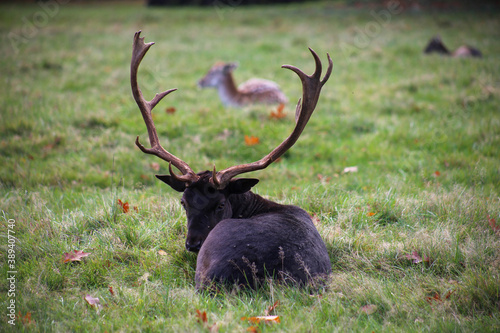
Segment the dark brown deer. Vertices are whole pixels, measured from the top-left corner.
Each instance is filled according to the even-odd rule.
[[[456,49],[455,51],[451,52],[449,50],[442,41],[440,36],[436,34],[429,42],[425,48],[424,51],[425,54],[436,53],[443,55],[459,58],[478,57],[478,58],[482,57],[481,51],[476,48],[467,45],[463,45]]]
[[[327,250],[323,241],[308,214],[299,207],[279,204],[265,199],[251,192],[251,188],[258,183],[258,179],[241,178],[235,179],[237,175],[266,168],[286,152],[298,139],[315,109],[322,87],[330,76],[333,64],[328,54],[329,65],[325,77],[321,80],[322,64],[317,54],[310,49],[317,67],[310,77],[294,66],[282,65],[297,74],[302,81],[303,95],[296,108],[296,125],[291,135],[261,160],[251,163],[233,166],[221,171],[205,171],[195,174],[188,164],[165,150],[160,144],[151,113],[160,100],[175,89],[168,90],[158,94],[150,101],[145,100],[137,82],[137,73],[141,61],[154,42],[145,44],[139,30],[134,37],[131,67],[131,85],[134,98],[141,112],[148,131],[151,148],[146,148],[136,138],[136,145],[145,153],[155,155],[169,163],[169,175],[156,175],[175,190],[183,193],[181,204],[186,210],[188,229],[186,244],[187,250],[198,252],[195,280],[197,289],[204,289],[213,285],[213,283],[232,284],[254,287],[268,277],[273,277],[281,281],[292,282],[302,285],[326,278],[331,271],[331,266]],[[172,165],[183,174],[178,175],[173,172]]]

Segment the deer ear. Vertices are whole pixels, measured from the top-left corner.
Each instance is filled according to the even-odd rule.
[[[238,179],[234,179],[230,181],[225,190],[226,190],[228,194],[240,194],[244,193],[248,191],[259,182],[259,179],[247,178],[242,178]]]
[[[224,68],[224,72],[229,73],[227,72],[231,72],[238,67],[238,63],[236,62],[233,62],[225,64]]]
[[[175,190],[179,192],[184,192],[184,191],[186,188],[186,183],[183,182],[176,179],[169,175],[155,175],[157,178],[167,184]]]

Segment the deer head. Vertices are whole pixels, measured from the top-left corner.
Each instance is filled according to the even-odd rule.
[[[216,63],[203,78],[198,81],[198,86],[203,88],[210,87],[218,87],[224,81],[224,77],[230,74],[234,69],[238,67],[238,63]]]
[[[147,148],[142,145],[137,137],[136,144],[144,153],[155,155],[169,163],[169,175],[157,175],[157,177],[175,190],[184,193],[181,202],[186,211],[188,222],[188,233],[186,243],[186,249],[193,251],[198,251],[209,233],[218,222],[229,217],[233,214],[233,208],[228,200],[229,196],[248,192],[259,181],[255,179],[234,179],[238,175],[253,171],[264,169],[279,158],[297,141],[311,116],[317,104],[321,89],[331,74],[333,65],[331,58],[327,54],[329,66],[323,79],[321,79],[322,64],[318,56],[313,50],[309,49],[315,61],[316,68],[313,74],[309,76],[296,67],[289,65],[281,66],[296,73],[302,82],[303,94],[296,107],[295,121],[296,125],[291,134],[278,146],[260,160],[246,164],[232,166],[218,172],[215,167],[212,171],[194,172],[187,163],[165,150],[160,144],[151,113],[154,107],[167,95],[177,89],[172,89],[159,93],[150,101],[145,100],[137,82],[137,74],[140,63],[148,50],[154,43],[144,43],[144,37],[140,37],[141,30],[134,35],[132,60],[131,65],[131,83],[133,96],[140,110],[147,128],[151,148]],[[173,172],[172,165],[180,171],[180,175]]]

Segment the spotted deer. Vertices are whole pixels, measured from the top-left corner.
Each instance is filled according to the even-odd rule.
[[[225,106],[240,107],[255,104],[286,104],[288,100],[278,85],[274,82],[267,80],[256,78],[251,79],[236,86],[232,73],[237,66],[237,63],[216,63],[202,79],[198,81],[198,86],[202,88],[217,88],[220,99]]]
[[[294,145],[303,131],[315,108],[319,98],[321,89],[331,75],[333,63],[327,54],[329,66],[323,79],[321,80],[322,64],[317,54],[310,49],[316,65],[314,73],[309,76],[296,67],[289,65],[281,66],[296,73],[302,82],[303,94],[296,107],[296,124],[291,134],[267,155],[255,162],[232,166],[220,171],[214,170],[195,173],[187,163],[170,153],[161,146],[152,116],[152,110],[164,97],[176,89],[171,89],[157,94],[150,102],[144,98],[137,81],[138,69],[142,59],[154,42],[146,43],[138,31],[134,37],[131,67],[131,84],[133,96],[140,110],[148,132],[151,148],[145,148],[136,137],[136,144],[142,152],[156,156],[169,163],[169,174],[155,176],[175,190],[183,193],[181,201],[187,216],[187,236],[185,244],[187,250],[198,252],[195,279],[197,289],[211,288],[214,284],[237,285],[256,287],[264,280],[271,277],[281,281],[303,285],[327,278],[331,270],[331,265],[326,247],[309,214],[301,208],[291,205],[284,205],[266,199],[250,191],[260,180],[251,178],[234,178],[241,174],[264,169],[275,161]],[[181,174],[177,174],[173,171],[172,166],[178,169]]]

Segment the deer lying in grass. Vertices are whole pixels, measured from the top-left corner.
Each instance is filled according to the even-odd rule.
[[[461,46],[453,52],[449,51],[442,41],[439,34],[431,39],[425,49],[424,48],[424,53],[428,54],[431,53],[437,53],[453,57],[457,57],[461,58],[466,57],[482,57],[482,53],[477,49],[473,47],[465,45]]]
[[[289,65],[282,66],[295,72],[302,81],[303,91],[302,101],[298,102],[296,110],[296,125],[290,136],[261,160],[251,163],[233,166],[221,171],[203,171],[196,174],[188,164],[165,150],[160,144],[151,113],[160,100],[176,89],[168,90],[158,94],[150,101],[145,100],[138,85],[137,78],[138,69],[141,61],[153,43],[145,43],[139,32],[135,33],[131,66],[131,85],[134,98],[140,110],[147,127],[151,148],[145,148],[136,138],[136,145],[145,153],[155,155],[169,163],[169,175],[156,176],[175,190],[183,193],[181,201],[187,216],[188,231],[185,245],[188,251],[198,252],[195,280],[197,289],[204,289],[218,283],[233,285],[232,284],[254,287],[267,277],[273,277],[281,281],[292,282],[302,285],[321,279],[325,279],[332,270],[327,250],[323,241],[308,214],[299,207],[279,204],[265,199],[249,190],[260,180],[248,178],[233,178],[240,174],[263,169],[275,161],[294,145],[304,129],[316,106],[322,87],[328,79],[332,70],[332,61],[328,54],[329,67],[322,81],[321,78],[322,64],[315,51],[310,50],[315,60],[316,70],[310,77],[297,68]],[[183,174],[178,175],[173,172],[172,164]]]
[[[198,83],[199,87],[205,88],[209,87],[216,88],[222,103],[226,106],[241,107],[253,104],[285,104],[289,101],[276,83],[268,80],[253,78],[241,84],[237,87],[233,78],[232,73],[237,66],[235,63],[216,63],[202,79]]]

